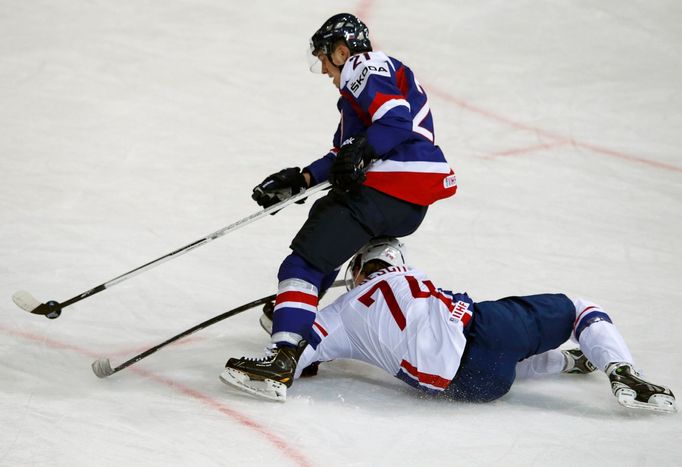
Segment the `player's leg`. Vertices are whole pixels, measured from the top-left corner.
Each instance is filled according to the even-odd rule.
[[[622,336],[613,323],[610,316],[597,304],[580,298],[573,300],[576,317],[574,322],[572,338],[580,344],[581,349],[592,363],[601,371],[605,371],[609,363],[617,361],[634,364],[634,360],[629,349]]]
[[[278,273],[279,285],[274,311],[271,340],[275,344],[270,354],[261,359],[244,358],[227,360],[226,373],[238,375],[244,385],[249,380],[257,381],[268,380],[283,384],[278,394],[285,394],[285,387],[289,387],[292,383],[297,361],[310,335],[317,308],[319,292],[326,277],[340,266],[373,237],[385,235],[407,235],[415,230],[424,218],[426,208],[401,201],[365,187],[361,187],[360,193],[353,194],[332,192],[315,203],[306,222],[292,242],[293,253],[284,260]],[[228,376],[223,381],[230,383]]]
[[[516,377],[517,363],[534,355],[541,354],[558,347],[570,337],[573,322],[575,315],[572,303],[566,296],[558,294],[544,294],[525,297],[509,297],[499,300],[476,303],[472,321],[467,338],[467,344],[458,373],[446,391],[446,395],[458,400],[484,402],[496,399],[507,393]]]
[[[361,187],[359,193],[341,193],[334,191],[314,204],[308,219],[293,240],[291,246],[293,252],[281,266],[278,276],[281,286],[291,281],[305,281],[293,294],[287,294],[285,301],[278,293],[273,319],[272,338],[273,343],[294,345],[299,339],[306,339],[315,318],[316,299],[321,291],[328,287],[330,275],[372,238],[385,235],[398,236],[408,235],[418,228],[425,214],[426,208],[402,201],[366,187]],[[298,296],[303,303],[295,302]]]
[[[262,309],[262,313],[258,320],[261,327],[268,335],[272,335],[272,330],[273,324],[275,303],[272,301],[265,304]],[[330,273],[323,277],[319,291],[319,297],[318,302],[322,300],[327,291],[334,282],[339,272],[338,268]]]
[[[291,249],[321,271],[328,273],[338,268],[371,238],[383,236],[402,237],[409,235],[417,229],[425,217],[427,207],[413,204],[392,197],[367,187],[361,186],[358,192],[351,193],[331,192],[324,198],[315,203],[308,219],[299,231],[292,242]],[[357,240],[346,240],[347,234],[356,235],[353,231],[347,233],[347,228],[351,223],[360,226],[365,230],[362,242],[356,248]],[[349,252],[340,242],[350,241],[354,249]]]
[[[621,404],[628,407],[670,412],[677,410],[674,396],[670,389],[664,386],[653,384],[643,379],[635,369],[634,360],[622,336],[613,323],[609,315],[597,304],[577,298],[574,302],[576,313],[573,336],[579,343],[582,351],[594,365],[608,375],[613,393]]]
[[[517,379],[526,379],[535,378],[563,373],[582,374],[587,374],[593,372],[596,368],[587,358],[581,350],[577,348],[567,350],[553,349],[543,353],[529,357],[523,360],[516,365],[516,375]]]
[[[287,387],[292,385],[299,360],[311,337],[313,323],[316,316],[319,293],[326,275],[331,273],[342,263],[370,239],[370,235],[365,228],[351,217],[349,210],[337,204],[332,196],[328,195],[315,203],[306,222],[301,230],[309,234],[305,237],[309,243],[307,253],[317,261],[311,262],[299,253],[295,240],[292,246],[294,250],[281,264],[278,274],[278,293],[275,301],[272,326],[271,345],[269,352],[263,358],[229,358],[221,378],[224,382],[256,395],[277,400],[285,400]],[[320,258],[331,262],[334,255],[338,256],[339,264],[329,268]]]

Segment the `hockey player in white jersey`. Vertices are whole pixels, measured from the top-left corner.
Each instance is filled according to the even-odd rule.
[[[296,372],[298,378],[308,365],[336,359],[357,359],[379,367],[419,390],[455,400],[482,402],[495,400],[508,392],[515,378],[552,373],[587,373],[596,368],[606,373],[618,402],[627,407],[669,412],[676,411],[675,397],[669,389],[642,379],[634,368],[633,357],[610,317],[599,305],[582,299],[570,299],[562,294],[545,294],[474,303],[466,293],[455,293],[437,288],[424,273],[407,266],[404,259],[404,244],[393,238],[374,239],[360,250],[349,264],[346,277],[351,290],[317,313],[310,341],[300,357]],[[286,385],[272,381],[251,381],[245,373],[229,368],[220,376],[225,382],[259,395],[280,400],[286,398]],[[579,342],[580,350],[557,350],[569,339]]]

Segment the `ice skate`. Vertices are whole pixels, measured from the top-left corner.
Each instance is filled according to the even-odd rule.
[[[268,333],[268,336],[272,334],[273,319],[274,311],[274,302],[268,302],[263,306],[262,313],[260,317],[259,322],[263,330]],[[310,365],[302,370],[301,377],[309,377],[317,375],[320,362],[315,362]]]
[[[580,349],[561,350],[565,360],[564,367],[562,370],[563,373],[580,374],[587,374],[596,370],[596,368],[587,358]]]
[[[671,413],[676,411],[676,404],[674,395],[669,388],[653,384],[643,380],[630,364],[621,362],[613,362],[608,365],[606,372],[611,383],[612,392],[620,404],[626,407]]]
[[[292,385],[298,359],[307,343],[304,339],[295,347],[273,345],[266,350],[266,356],[259,358],[230,358],[226,364],[225,369],[220,376],[221,381],[257,396],[278,401],[286,401],[286,389]]]

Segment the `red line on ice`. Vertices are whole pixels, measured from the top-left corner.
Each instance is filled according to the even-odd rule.
[[[498,151],[491,154],[492,157],[499,156],[506,157],[510,156],[523,155],[533,152],[560,146],[568,144],[568,142],[557,141],[548,143],[534,145],[526,147],[506,150],[502,151]]]
[[[137,367],[132,367],[128,369],[158,383],[171,388],[202,403],[207,406],[227,416],[237,423],[250,429],[262,436],[286,456],[300,466],[308,466],[312,465],[300,451],[278,435],[268,430],[265,426],[223,403],[199,391],[147,370]],[[37,333],[18,330],[0,324],[0,331],[9,335],[40,343],[49,347],[56,349],[73,351],[91,359],[100,358],[101,354],[79,346],[63,342]]]
[[[615,157],[624,160],[675,172],[682,172],[682,167],[654,160],[593,144],[579,141],[568,137],[520,122],[474,105],[437,87],[426,84],[428,95],[434,95],[463,109],[496,121],[519,130],[528,131],[550,139],[555,140],[556,144],[548,144],[547,148],[559,145],[568,144],[605,156]],[[376,5],[376,0],[361,0],[356,10],[357,16],[366,21],[370,17],[371,9]],[[536,151],[546,147],[532,146],[527,148],[505,151],[501,155],[519,154]],[[380,48],[374,42],[375,49]]]

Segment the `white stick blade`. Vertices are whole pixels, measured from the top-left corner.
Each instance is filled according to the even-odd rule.
[[[12,296],[12,299],[15,304],[27,312],[31,312],[43,304],[36,299],[28,292],[23,290],[15,292]]]

